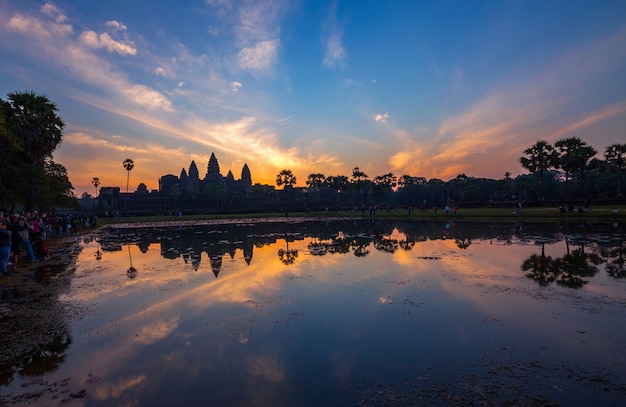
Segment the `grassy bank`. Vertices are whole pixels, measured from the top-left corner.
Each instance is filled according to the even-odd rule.
[[[308,217],[312,218],[329,217],[377,218],[384,219],[413,220],[417,221],[430,220],[487,221],[512,221],[516,220],[546,222],[579,221],[597,221],[618,222],[626,220],[626,207],[617,207],[619,214],[613,214],[614,206],[598,206],[581,213],[576,211],[561,213],[556,208],[522,208],[521,213],[515,213],[512,208],[459,208],[456,215],[451,212],[447,215],[442,207],[436,213],[431,209],[423,213],[418,209],[413,209],[410,214],[407,208],[387,210],[378,210],[371,216],[369,211],[361,212],[344,211],[336,212],[314,212],[310,213],[298,212],[289,213],[288,217]],[[214,214],[171,216],[144,216],[138,217],[100,218],[98,222],[100,225],[124,223],[203,220],[214,219],[265,218],[278,218],[286,215],[281,213],[248,213],[246,214]]]

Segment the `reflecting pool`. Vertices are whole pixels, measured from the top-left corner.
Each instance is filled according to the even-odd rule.
[[[449,405],[624,405],[626,401],[626,304],[625,227],[615,224],[556,224],[411,222],[352,220],[309,221],[289,218],[260,221],[248,220],[138,225],[124,224],[98,231],[81,240],[70,264],[34,267],[17,282],[2,283],[0,302],[2,360],[0,366],[0,405],[145,406],[194,405],[237,406],[374,406]]]

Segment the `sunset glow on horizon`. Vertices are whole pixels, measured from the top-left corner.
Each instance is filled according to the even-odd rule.
[[[125,193],[127,173],[121,163],[129,157],[135,164],[130,174],[130,192],[141,183],[156,191],[161,175],[178,175],[194,161],[204,179],[210,155],[215,153],[223,176],[230,171],[239,180],[244,163],[250,168],[253,183],[274,185],[277,173],[290,168],[302,187],[310,173],[351,176],[354,166],[372,178],[389,173],[447,180],[461,174],[502,180],[506,171],[515,176],[526,172],[518,162],[524,150],[539,140],[554,141],[577,136],[598,150],[598,159],[609,144],[624,143],[626,133],[626,3],[622,1],[514,2],[475,2],[224,0],[70,2],[66,1],[0,0],[0,99],[10,92],[33,91],[45,95],[56,104],[65,123],[64,137],[53,158],[66,167],[76,195],[96,193],[91,178],[98,177],[102,187],[119,187]]]

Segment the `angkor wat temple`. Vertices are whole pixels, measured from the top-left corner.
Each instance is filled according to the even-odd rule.
[[[163,176],[159,179],[159,192],[168,195],[175,195],[198,194],[205,195],[214,193],[221,189],[225,189],[229,192],[239,191],[244,194],[252,185],[251,174],[247,164],[243,166],[240,179],[236,181],[230,169],[226,177],[221,174],[218,161],[214,153],[212,153],[208,163],[206,175],[204,179],[200,179],[198,169],[195,161],[192,161],[187,172],[183,167],[179,177],[171,174]]]
[[[258,209],[269,203],[267,197],[276,191],[273,186],[265,185],[252,185],[251,173],[247,164],[243,165],[240,178],[236,180],[231,170],[226,176],[221,174],[218,160],[213,152],[209,160],[205,177],[201,179],[196,162],[192,161],[188,169],[183,168],[179,176],[170,174],[160,177],[158,190],[149,191],[144,183],[140,184],[135,192],[129,193],[120,192],[120,187],[102,187],[97,198],[96,209],[100,215],[109,215],[117,213],[134,214],[161,214],[223,212],[248,210],[252,208]]]

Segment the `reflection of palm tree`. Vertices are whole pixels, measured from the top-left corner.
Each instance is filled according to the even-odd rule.
[[[399,243],[399,247],[407,251],[410,251],[415,246],[416,242],[412,240],[407,240],[400,240]]]
[[[622,278],[626,277],[626,266],[624,257],[623,252],[624,243],[622,240],[616,248],[609,250],[607,254],[609,258],[607,262],[605,267],[607,272],[611,277],[618,278]],[[613,260],[609,261],[612,257]]]
[[[369,246],[369,242],[361,239],[357,239],[352,242],[351,245],[354,255],[358,257],[363,257],[367,256],[370,252],[367,248]]]
[[[542,243],[542,248],[541,255],[534,254],[523,261],[521,268],[524,271],[531,271],[525,276],[535,281],[542,286],[546,286],[555,281],[558,276],[558,269],[555,265],[551,256],[545,256],[545,243]]]
[[[393,253],[397,250],[398,246],[398,240],[394,239],[387,238],[381,237],[382,238],[378,238],[373,241],[374,247],[378,250],[383,251],[389,253]]]
[[[288,246],[289,242],[286,238],[286,250],[281,248],[278,252],[278,256],[281,262],[285,264],[285,265],[289,265],[293,264],[298,256],[298,250],[290,250]]]
[[[289,250],[279,249],[278,254],[280,261],[286,265],[290,265],[293,264],[298,256],[298,251],[296,250]]]
[[[65,332],[51,339],[51,341],[32,350],[28,355],[21,363],[20,375],[27,377],[40,377],[48,373],[55,371],[65,362],[66,352],[72,342],[70,334]]]
[[[458,237],[460,238],[455,238],[455,243],[459,249],[467,249],[472,243],[471,239],[468,237]]]
[[[349,252],[350,251],[351,241],[342,234],[340,234],[340,235],[332,240],[332,243],[333,253],[339,253],[344,254]]]
[[[561,258],[556,259],[555,263],[561,273],[557,281],[557,284],[571,288],[582,288],[588,281],[583,278],[593,277],[598,272],[598,268],[594,265],[587,262],[590,260],[595,263],[595,258],[592,258],[585,252],[582,246],[578,249],[574,250],[571,254],[567,254]]]
[[[133,279],[137,276],[137,272],[136,268],[133,267],[132,262],[132,258],[131,254],[130,245],[128,245],[128,249],[130,264],[130,266],[126,273],[129,278]]]

